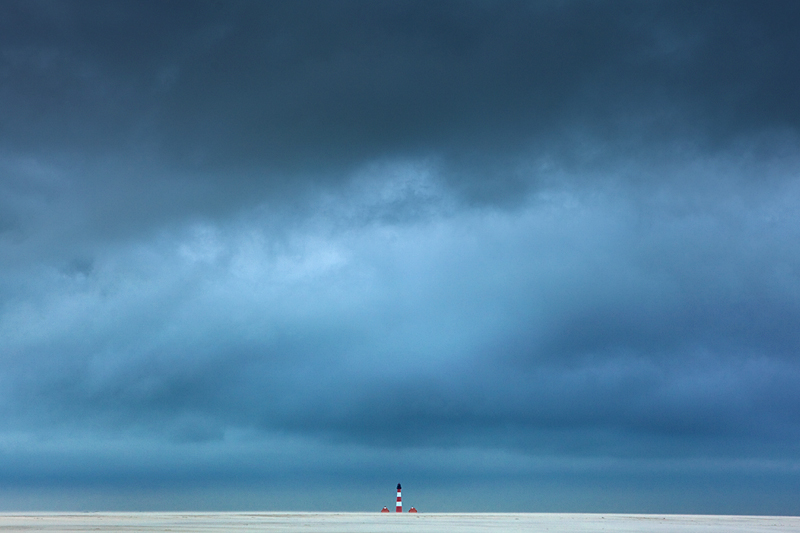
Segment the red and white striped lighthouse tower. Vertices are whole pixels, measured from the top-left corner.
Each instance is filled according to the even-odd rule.
[[[401,490],[401,486],[398,482],[397,489],[396,513],[402,513],[402,509]]]

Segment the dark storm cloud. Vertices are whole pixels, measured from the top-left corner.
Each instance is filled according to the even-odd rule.
[[[746,134],[797,127],[800,116],[792,88],[797,82],[799,50],[790,30],[800,15],[793,3],[775,3],[766,8],[749,3],[614,3],[402,3],[386,6],[370,2],[273,4],[209,3],[100,4],[93,3],[9,5],[4,21],[4,57],[4,102],[3,143],[18,150],[94,154],[123,152],[145,187],[164,178],[145,162],[151,157],[189,175],[192,187],[207,190],[200,206],[228,201],[236,205],[252,193],[303,185],[306,172],[318,179],[342,179],[342,173],[366,160],[394,157],[439,156],[459,170],[451,179],[471,194],[493,199],[516,193],[529,179],[516,175],[513,161],[551,153],[596,163],[584,150],[610,152],[613,159],[626,149],[645,156],[650,144],[689,139],[714,146]],[[121,169],[95,169],[100,186]],[[223,196],[215,184],[227,186]]]
[[[295,479],[384,483],[377,470],[434,484],[475,479],[486,487],[533,478],[596,480],[609,475],[638,484],[649,475],[685,486],[696,468],[745,483],[749,476],[797,476],[799,419],[800,185],[798,77],[800,9],[793,3],[397,2],[188,3],[24,2],[4,4],[0,25],[0,394],[0,480],[3,488],[58,483],[88,486],[242,484]],[[704,509],[676,503],[664,509]],[[602,491],[586,489],[585,503]]]
[[[735,141],[762,135],[763,158],[775,155],[775,132],[797,131],[798,113],[793,91],[800,54],[788,28],[799,17],[793,4],[774,3],[767,9],[747,3],[665,4],[542,3],[400,4],[346,3],[251,4],[247,3],[9,3],[4,14],[0,136],[4,150],[3,206],[0,229],[9,239],[26,235],[30,246],[60,256],[63,245],[73,248],[81,241],[136,235],[191,216],[214,218],[267,201],[284,206],[302,206],[306,195],[344,182],[367,162],[399,159],[434,159],[439,176],[464,199],[480,203],[512,202],[553,179],[550,169],[568,168],[571,179],[583,179],[587,169],[614,168],[613,175],[648,185],[676,178],[650,169],[681,155],[688,145],[702,151],[728,148]],[[633,159],[640,164],[620,174],[617,162]],[[39,227],[58,227],[62,236],[36,232]],[[62,261],[87,261],[88,251]]]

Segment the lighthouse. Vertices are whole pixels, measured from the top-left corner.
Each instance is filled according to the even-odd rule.
[[[397,491],[396,512],[398,513],[402,513],[402,509],[401,490],[401,484],[398,483],[397,487]]]

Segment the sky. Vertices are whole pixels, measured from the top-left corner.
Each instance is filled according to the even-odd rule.
[[[375,511],[394,502],[396,483],[403,483],[405,504],[426,511],[521,511],[800,514],[800,14],[798,2],[395,1],[159,2],[8,0],[0,9],[0,510],[262,510]]]

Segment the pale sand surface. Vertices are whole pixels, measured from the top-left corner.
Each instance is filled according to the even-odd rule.
[[[800,532],[800,517],[715,516],[701,515],[632,515],[610,514],[524,513],[433,513],[427,514],[329,513],[34,513],[24,514],[0,513],[0,532],[28,532],[35,531],[58,532],[211,532],[235,531],[363,533],[394,532],[443,533],[448,532],[589,532],[598,531],[621,532],[727,532]]]

